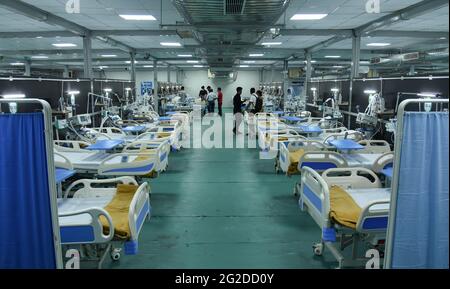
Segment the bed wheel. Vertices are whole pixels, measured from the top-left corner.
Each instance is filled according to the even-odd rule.
[[[298,190],[297,185],[295,185],[293,191],[293,195],[297,197],[299,196],[299,194]]]
[[[111,253],[111,259],[114,261],[119,261],[121,257],[121,250],[119,249],[113,249]]]
[[[323,244],[319,243],[317,245],[316,243],[313,247],[313,251],[316,256],[322,256],[323,252]]]

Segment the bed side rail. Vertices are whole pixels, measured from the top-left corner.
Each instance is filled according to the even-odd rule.
[[[55,140],[54,143],[54,149],[58,152],[91,152],[85,149],[83,148],[85,148],[91,145],[92,144],[82,141],[73,141],[59,140]]]
[[[68,158],[61,154],[55,151],[54,153],[55,157],[54,160],[56,169],[57,168],[59,168],[69,170],[74,170],[73,165]]]
[[[130,205],[129,216],[129,225],[131,233],[131,239],[135,241],[138,240],[139,235],[143,226],[145,220],[149,218],[151,213],[150,202],[149,194],[150,196],[149,186],[147,182],[145,182],[139,187],[134,196]]]
[[[336,168],[334,169],[329,169],[323,172],[322,176],[325,182],[330,186],[336,185],[342,187],[343,189],[374,188],[382,188],[381,182],[377,175],[373,171],[363,168]]]
[[[359,144],[366,147],[362,150],[357,151],[360,153],[368,153],[373,154],[382,153],[382,154],[391,152],[391,148],[388,142],[383,140],[363,140],[359,141]]]
[[[78,216],[89,214],[91,218],[91,223],[87,226],[92,227],[94,236],[94,240],[88,241],[83,244],[91,244],[108,243],[113,239],[114,235],[114,227],[113,222],[111,217],[104,209],[98,208],[90,208],[90,209],[61,214],[59,214],[59,218]],[[108,235],[103,235],[103,226],[100,220],[101,216],[107,220],[110,229]],[[60,229],[63,233],[66,230],[70,230],[70,228],[75,226],[61,226]],[[80,244],[80,242],[68,242],[64,243],[64,240],[62,240],[62,244]]]
[[[72,197],[76,198],[99,197],[99,192],[110,192],[111,188],[116,188],[118,184],[133,185],[138,185],[135,179],[131,177],[120,177],[112,179],[100,180],[85,179],[79,180],[71,184],[67,189],[64,194],[65,199],[69,197],[70,192],[75,188],[79,187]],[[100,188],[96,186],[102,187]]]
[[[331,168],[339,168],[348,167],[348,163],[342,156],[342,155],[336,152],[326,151],[309,151],[304,154],[301,158],[298,165],[298,171],[302,171],[303,167],[309,167],[317,171],[324,171]]]
[[[358,221],[356,228],[358,232],[365,233],[377,233],[375,232],[385,233],[387,229],[388,219],[389,215],[389,211],[390,199],[384,200],[379,200],[372,202],[362,209],[362,212]],[[386,208],[376,208],[376,206],[382,206],[387,205],[389,206]]]
[[[329,188],[327,184],[324,180],[319,173],[308,167],[304,167],[302,171],[301,181],[300,198],[301,205],[302,209],[304,209],[303,205],[306,204],[308,211],[317,224],[322,228],[328,228],[332,225],[329,220],[330,205],[329,196]]]
[[[114,154],[102,161],[98,169],[98,175],[105,176],[142,176],[150,174],[153,171],[157,170],[159,165],[159,157],[161,148],[159,146],[154,153],[145,153],[141,152],[133,153],[129,152],[125,153]],[[137,161],[130,161],[130,157],[142,157],[142,159]],[[111,161],[117,158],[117,159],[121,158],[121,162],[117,162],[113,163]]]
[[[381,173],[387,166],[392,165],[393,167],[394,162],[394,158],[395,156],[393,152],[389,152],[380,156],[375,162],[373,166],[373,171],[377,173]]]

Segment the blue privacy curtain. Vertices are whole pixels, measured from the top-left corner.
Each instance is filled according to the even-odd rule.
[[[51,216],[44,130],[44,119],[42,113],[31,113],[33,114],[0,115],[0,269],[10,268],[43,269],[56,268]]]
[[[396,269],[409,268],[449,268],[449,118],[448,113],[423,113],[411,112],[405,114],[404,135],[402,147],[397,205],[397,210],[395,218],[395,229],[393,234],[392,268]]]

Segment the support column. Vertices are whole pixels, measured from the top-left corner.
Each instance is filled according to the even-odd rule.
[[[167,76],[167,82],[171,83],[171,67],[172,66],[168,65]]]
[[[88,34],[83,37],[84,61],[84,78],[91,79],[93,78],[92,61],[92,39],[90,34]]]
[[[409,76],[415,76],[415,66],[413,65],[410,66]]]
[[[284,106],[286,109],[287,95],[287,91],[289,87],[289,64],[288,60],[284,60],[283,75],[283,89],[284,93],[283,100]]]
[[[306,102],[308,94],[309,86],[312,76],[312,54],[311,52],[307,52],[306,55],[306,77],[304,86],[304,90],[303,95],[305,102]]]
[[[352,63],[350,77],[349,101],[348,112],[350,113],[352,112],[353,100],[353,83],[355,78],[359,77],[360,57],[361,43],[361,39],[360,35],[358,35],[354,34],[352,38]],[[351,127],[351,115],[348,115],[348,121],[347,126],[349,130]]]
[[[63,78],[69,78],[69,68],[67,65],[65,67],[64,65]]]
[[[136,54],[134,51],[130,53],[131,65],[131,80],[134,84],[134,87],[136,87]]]
[[[24,76],[30,77],[31,75],[31,60],[29,59],[28,58],[25,62],[25,71]]]
[[[361,42],[361,38],[358,34],[358,36],[353,36],[352,39],[352,70],[351,77],[352,79],[357,78],[359,77],[360,73],[359,74],[360,62]]]
[[[153,83],[154,91],[153,97],[154,101],[154,106],[155,111],[159,113],[159,106],[158,83],[158,61],[156,60],[155,59],[153,63],[154,73],[154,79]]]

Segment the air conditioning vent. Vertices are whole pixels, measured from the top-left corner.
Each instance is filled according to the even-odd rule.
[[[238,15],[242,14],[245,7],[245,0],[224,0],[225,11],[225,15]]]

